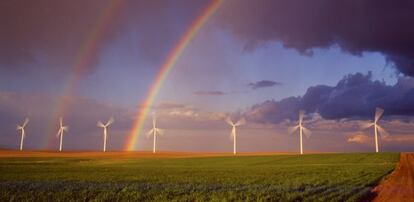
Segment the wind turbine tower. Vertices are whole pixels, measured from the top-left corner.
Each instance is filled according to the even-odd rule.
[[[156,117],[155,113],[151,114],[153,115],[153,127],[147,134],[148,137],[152,135],[153,135],[153,153],[156,153],[156,143],[157,135],[163,135],[164,133],[164,131],[163,130],[156,127]]]
[[[375,141],[375,145],[376,153],[380,152],[379,151],[378,136],[378,134],[379,134],[384,137],[388,136],[387,130],[386,132],[378,123],[382,116],[384,112],[385,111],[381,108],[376,108],[374,122],[368,124],[363,127],[365,128],[369,128],[373,126],[374,127]]]
[[[300,140],[300,154],[303,154],[303,134],[305,134],[307,138],[309,138],[311,134],[311,131],[304,127],[303,124],[303,120],[305,113],[302,109],[299,113],[299,120],[298,125],[297,125],[293,127],[289,128],[289,133],[291,134],[295,132],[297,130],[299,130]]]
[[[237,151],[237,147],[236,143],[237,137],[236,131],[236,127],[246,124],[244,123],[246,122],[244,118],[242,118],[238,121],[235,123],[232,121],[230,117],[229,116],[226,120],[227,123],[231,126],[232,126],[231,137],[233,137],[233,154],[236,155]]]
[[[57,137],[60,137],[60,142],[59,151],[62,151],[62,147],[63,141],[64,131],[65,133],[68,129],[68,126],[63,126],[63,120],[62,116],[59,120],[60,126],[59,131],[58,129]]]
[[[97,126],[103,128],[103,133],[104,141],[103,148],[103,152],[106,152],[107,138],[107,129],[114,121],[115,120],[111,117],[106,124],[104,124],[100,121],[98,121]]]
[[[21,132],[20,148],[20,151],[24,150],[23,149],[24,140],[25,136],[25,128],[29,121],[29,120],[27,117],[22,125],[17,125],[17,130],[20,130]]]

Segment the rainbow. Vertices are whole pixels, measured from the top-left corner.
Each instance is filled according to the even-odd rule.
[[[186,48],[199,31],[212,15],[220,6],[223,0],[213,0],[202,12],[193,22],[178,42],[176,46],[171,50],[161,68],[154,81],[150,87],[147,95],[142,105],[140,105],[141,109],[134,122],[131,131],[128,135],[124,150],[134,150],[138,137],[142,130],[144,123],[152,105],[155,99],[158,94],[163,83],[171,70],[175,65],[182,54]]]
[[[91,30],[81,47],[78,53],[75,58],[73,69],[64,86],[60,97],[56,99],[56,104],[50,118],[48,130],[48,135],[44,142],[44,146],[49,147],[51,142],[54,142],[55,137],[51,135],[57,127],[57,122],[59,117],[65,115],[68,108],[71,102],[67,100],[74,94],[81,77],[82,71],[84,71],[84,68],[88,66],[96,55],[104,37],[104,34],[117,14],[118,14],[121,9],[123,4],[123,0],[112,0],[114,1],[109,1],[108,5],[106,5],[98,17],[95,26]]]

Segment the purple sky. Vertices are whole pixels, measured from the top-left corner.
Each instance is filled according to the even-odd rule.
[[[412,120],[414,113],[414,30],[414,3],[410,1],[389,2],[384,0],[296,1],[269,0],[249,1],[228,0],[224,2],[189,45],[165,81],[153,106],[159,117],[159,127],[165,129],[165,135],[159,138],[159,149],[171,151],[205,151],[232,152],[229,127],[224,121],[225,116],[246,117],[247,123],[238,130],[238,150],[243,152],[276,151],[298,152],[298,134],[288,134],[287,128],[296,124],[299,110],[306,110],[305,124],[312,132],[312,136],[304,141],[305,151],[354,152],[374,151],[373,130],[360,128],[361,123],[373,119],[375,107],[383,107],[385,111],[381,124],[391,135],[380,139],[381,151],[414,151],[414,124]],[[109,150],[120,150],[150,86],[169,52],[191,23],[210,2],[186,0],[168,1],[123,0],[120,12],[112,18],[87,66],[82,70],[76,92],[64,98],[72,103],[67,113],[62,115],[70,129],[65,137],[64,148],[72,150],[96,150],[102,147],[102,130],[96,127],[96,122],[113,116],[116,120],[109,132]],[[92,0],[65,0],[57,2],[52,0],[28,1],[0,1],[0,148],[18,148],[19,135],[14,126],[30,116],[25,147],[32,149],[57,149],[58,140],[44,147],[47,137],[56,134],[49,134],[48,127],[58,124],[49,120],[58,99],[73,73],[73,66],[85,40],[93,30],[99,16],[110,1]],[[152,140],[143,135],[138,138],[137,150],[151,150]],[[151,126],[148,119],[145,131]]]

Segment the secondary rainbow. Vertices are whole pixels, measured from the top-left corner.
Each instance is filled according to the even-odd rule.
[[[199,31],[212,15],[220,6],[223,0],[213,0],[201,13],[193,22],[178,42],[176,46],[171,50],[162,66],[153,83],[150,87],[146,98],[143,103],[140,107],[139,113],[133,124],[133,127],[128,135],[125,147],[126,150],[134,150],[138,138],[142,130],[144,123],[152,105],[164,81],[186,48]]]
[[[57,126],[57,122],[59,117],[65,115],[68,108],[69,108],[69,104],[67,99],[71,97],[74,93],[77,88],[83,69],[89,65],[97,53],[103,39],[104,34],[117,14],[119,13],[123,4],[123,0],[114,0],[108,2],[108,5],[106,5],[98,17],[95,26],[91,27],[91,31],[90,32],[84,41],[75,59],[73,69],[66,83],[63,88],[62,92],[60,96],[56,101],[56,106],[55,106],[50,118],[48,130],[48,134],[44,142],[44,146],[49,147],[51,142],[53,142],[54,138],[52,135]]]

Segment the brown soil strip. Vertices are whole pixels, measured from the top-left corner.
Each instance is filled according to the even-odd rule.
[[[400,161],[395,170],[389,177],[378,186],[374,190],[377,196],[372,200],[375,202],[414,202],[414,153],[402,153],[400,156]]]

